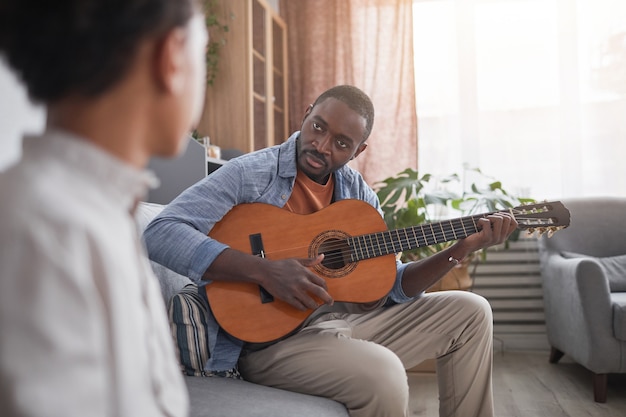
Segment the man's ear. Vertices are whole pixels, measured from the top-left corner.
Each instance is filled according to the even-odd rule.
[[[304,116],[302,120],[302,122],[303,124],[305,120],[311,112],[314,106],[312,105],[314,104],[310,104],[305,111]]]
[[[178,93],[184,91],[186,79],[185,77],[186,53],[186,34],[182,28],[175,28],[170,31],[159,41],[155,45],[155,76],[158,84],[166,91],[170,93]]]
[[[357,150],[351,159],[354,159],[364,151],[367,147],[368,146],[367,143],[363,142],[365,143],[361,143],[357,149]]]

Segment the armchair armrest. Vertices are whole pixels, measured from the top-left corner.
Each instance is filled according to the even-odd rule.
[[[560,350],[565,351],[579,363],[596,363],[601,370],[603,360],[609,361],[616,356],[608,353],[607,349],[616,344],[612,326],[612,310],[608,280],[598,262],[587,258],[564,258],[560,254],[552,252],[542,256],[541,272],[543,280],[544,304],[549,343]],[[605,352],[604,357],[590,358],[594,352]]]

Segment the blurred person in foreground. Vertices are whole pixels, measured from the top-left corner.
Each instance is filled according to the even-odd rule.
[[[32,101],[46,105],[48,119],[43,134],[24,138],[22,159],[0,176],[0,381],[0,409],[3,416],[187,416],[188,397],[175,355],[159,287],[147,261],[132,215],[154,179],[144,168],[151,156],[174,157],[182,151],[188,133],[201,115],[205,84],[204,53],[208,39],[201,4],[196,0],[80,0],[54,1],[4,0],[0,5],[0,52],[25,86]]]

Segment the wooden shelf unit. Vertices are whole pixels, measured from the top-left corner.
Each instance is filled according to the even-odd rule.
[[[218,73],[212,86],[208,86],[204,112],[198,128],[200,134],[209,136],[212,143],[226,149],[233,148],[244,152],[248,152],[281,143],[288,137],[288,80],[286,24],[268,4],[265,0],[219,0],[217,11],[224,24],[228,25],[229,29],[224,35],[226,43],[220,50]]]

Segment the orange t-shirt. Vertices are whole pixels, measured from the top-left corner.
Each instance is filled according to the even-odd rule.
[[[297,175],[292,193],[284,208],[289,211],[298,214],[310,214],[318,211],[330,205],[332,201],[334,190],[334,179],[332,172],[327,183],[323,185],[315,182],[298,169]]]

